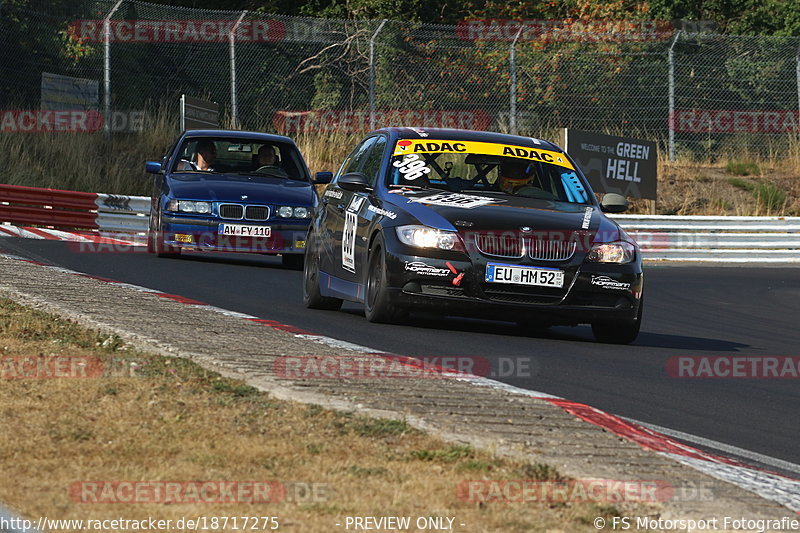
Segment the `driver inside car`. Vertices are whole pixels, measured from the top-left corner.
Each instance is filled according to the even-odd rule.
[[[541,187],[539,179],[532,166],[528,163],[516,161],[508,161],[501,164],[498,173],[497,183],[500,190],[508,194],[522,196],[546,199],[555,199],[555,196]]]
[[[197,151],[195,164],[196,170],[203,171],[212,171],[214,170],[213,166],[216,161],[216,147],[214,142],[210,140],[203,140],[198,143],[196,150]]]
[[[261,172],[270,169],[278,168],[276,164],[276,156],[273,147],[269,145],[263,145],[258,152],[258,163],[259,167],[256,171]]]
[[[286,172],[277,164],[278,162],[274,147],[271,145],[263,145],[258,152],[258,167],[255,172],[262,173],[267,173],[278,176],[285,177],[287,176]]]

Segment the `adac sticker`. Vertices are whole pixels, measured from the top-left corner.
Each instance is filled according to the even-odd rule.
[[[513,157],[554,164],[571,170],[575,170],[573,166],[563,153],[554,151],[535,148],[484,142],[468,141],[442,140],[414,139],[405,139],[397,142],[393,154],[394,156],[423,153],[459,153]]]

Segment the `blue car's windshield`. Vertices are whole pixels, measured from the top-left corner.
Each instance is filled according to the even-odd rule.
[[[207,137],[191,137],[185,141],[178,151],[171,170],[175,172],[198,172],[220,174],[232,174],[251,175],[307,181],[309,180],[308,172],[297,148],[290,143],[257,141],[246,139]]]
[[[422,187],[458,192],[467,190],[489,192],[579,204],[590,204],[588,188],[570,161],[562,153],[541,149],[480,142],[436,140],[400,140],[395,145],[387,185]]]

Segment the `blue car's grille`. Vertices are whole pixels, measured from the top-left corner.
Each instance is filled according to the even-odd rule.
[[[245,213],[245,218],[248,220],[259,221],[263,221],[269,219],[269,207],[265,206],[252,205],[246,206]]]
[[[219,204],[219,214],[220,218],[241,220],[243,218],[244,210],[242,205],[236,204]]]

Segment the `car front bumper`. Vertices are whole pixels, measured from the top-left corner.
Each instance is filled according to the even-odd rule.
[[[636,318],[641,300],[643,284],[641,259],[622,265],[583,262],[583,254],[576,255],[570,261],[552,262],[528,260],[513,260],[483,256],[479,254],[434,253],[425,256],[426,250],[412,249],[393,238],[387,238],[387,279],[392,298],[399,304],[409,309],[435,309],[446,314],[489,317],[508,320],[533,320],[548,324],[567,324],[632,321]],[[486,281],[486,269],[489,262],[523,266],[554,268],[564,271],[564,285],[561,289],[524,285],[492,283]]]
[[[258,253],[277,254],[305,254],[305,241],[310,221],[306,220],[269,221],[259,222],[181,217],[165,215],[162,220],[163,236],[165,244],[187,250],[194,250],[214,252]],[[269,237],[258,237],[223,235],[219,233],[220,224],[244,224],[261,228],[269,228]]]

